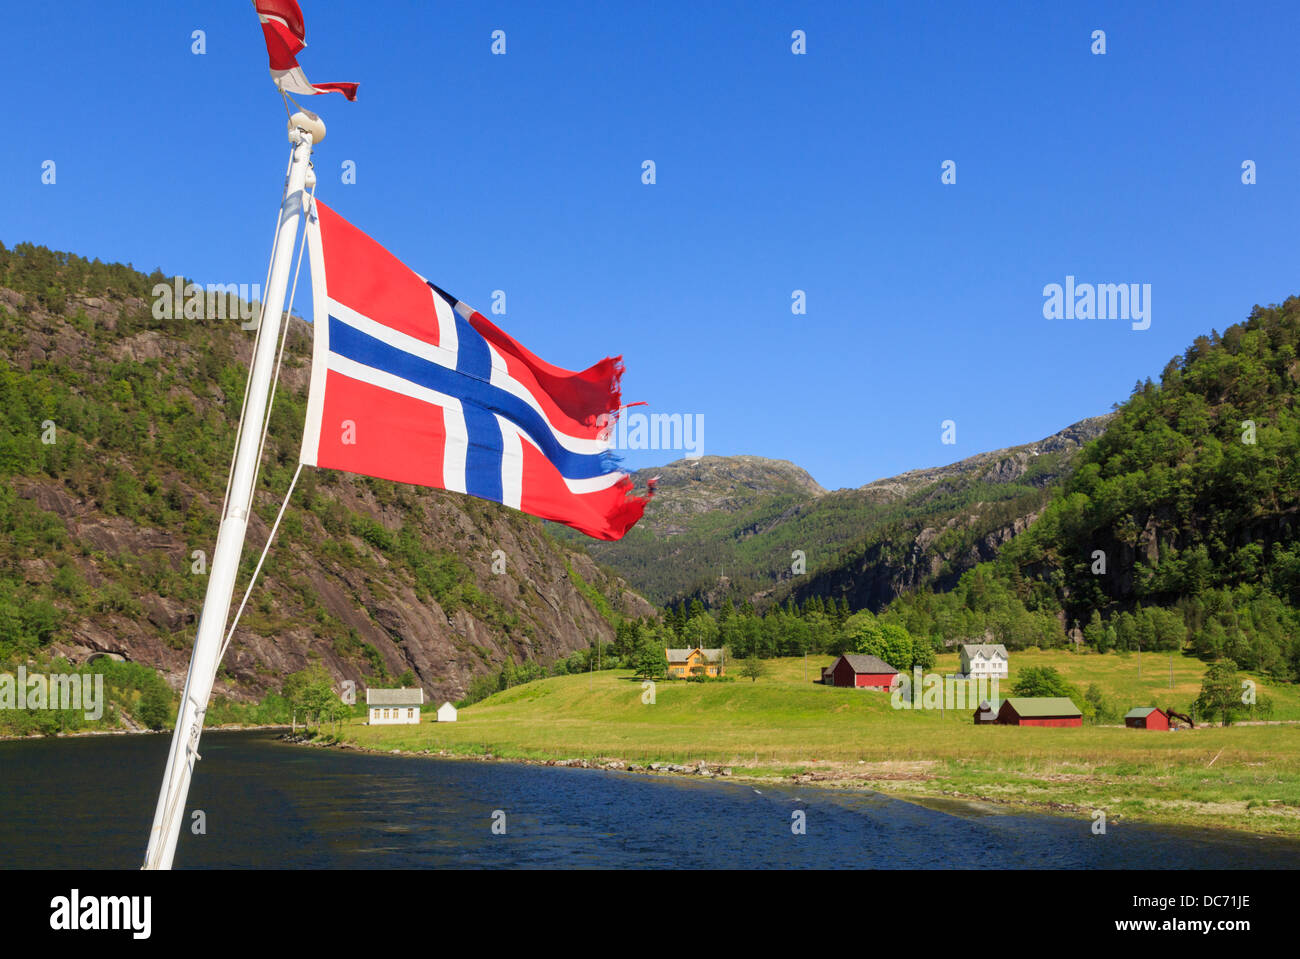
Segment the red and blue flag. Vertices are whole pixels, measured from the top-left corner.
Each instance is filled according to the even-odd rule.
[[[314,340],[312,376],[301,462],[308,464],[472,495],[568,525],[600,540],[618,540],[640,519],[650,495],[634,496],[632,481],[609,450],[612,428],[620,407],[621,358],[606,358],[579,373],[545,363],[479,313],[408,268],[384,248],[317,199],[308,225],[314,301]]]

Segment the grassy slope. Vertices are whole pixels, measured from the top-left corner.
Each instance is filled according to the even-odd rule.
[[[344,737],[364,747],[540,759],[614,757],[635,762],[704,760],[732,765],[739,774],[762,777],[808,773],[833,785],[874,788],[891,794],[920,797],[951,796],[1025,805],[1091,817],[1092,810],[1105,809],[1108,817],[1182,823],[1300,836],[1300,727],[1282,725],[1200,729],[1181,733],[1149,733],[1121,728],[1045,729],[972,726],[970,714],[894,711],[887,696],[804,683],[802,659],[771,660],[768,678],[715,685],[659,682],[654,705],[641,704],[642,685],[625,671],[551,678],[516,687],[461,711],[459,723],[398,727],[350,726]],[[1136,657],[1024,652],[1012,657],[1017,666],[1055,665],[1075,683],[1095,682],[1123,706],[1163,702],[1168,689],[1168,657],[1144,656],[1142,681],[1136,679]],[[1181,706],[1194,695],[1203,666],[1197,660],[1176,658],[1172,701]],[[1300,689],[1260,683],[1260,691],[1273,698],[1275,719],[1300,719]],[[809,657],[808,674],[814,676],[827,659]],[[941,657],[939,670],[951,669],[956,657]]]

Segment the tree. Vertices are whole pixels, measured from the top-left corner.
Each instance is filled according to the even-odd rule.
[[[334,691],[332,681],[326,676],[314,678],[305,688],[304,704],[308,714],[316,716],[316,724],[318,728],[326,721],[330,721],[334,714],[336,704],[341,704],[340,699]]]
[[[1112,705],[1105,697],[1098,685],[1094,683],[1089,685],[1085,693],[1083,708],[1086,720],[1090,722],[1106,722],[1118,717]]]
[[[331,689],[328,696],[322,700],[319,716],[319,722],[328,723],[337,730],[337,725],[349,712],[348,707],[344,704],[339,696],[335,695]]]
[[[923,670],[928,670],[934,667],[936,660],[936,644],[934,640],[919,636],[912,639],[912,667],[919,667]]]
[[[1107,634],[1107,628],[1101,618],[1098,610],[1093,609],[1088,623],[1083,630],[1085,641],[1088,645],[1100,652],[1104,652],[1108,649]]]
[[[1239,713],[1248,712],[1250,707],[1243,702],[1242,687],[1237,675],[1237,664],[1232,660],[1226,659],[1210,664],[1203,679],[1201,691],[1194,704],[1197,711],[1206,716],[1219,716],[1223,725],[1228,726]]]
[[[687,648],[694,648],[698,646],[704,648],[713,648],[717,640],[719,633],[718,625],[711,616],[701,611],[688,619],[681,630],[681,636]]]
[[[767,671],[766,664],[758,657],[757,653],[752,653],[742,661],[740,671],[742,676],[748,678],[753,682],[765,675]]]
[[[1078,691],[1053,667],[1045,666],[1043,667],[1028,667],[1021,670],[1013,689],[1014,695],[1026,697],[1067,697],[1073,699],[1078,697]]]
[[[156,683],[149,683],[142,692],[138,715],[139,720],[152,730],[161,730],[167,725],[170,715],[170,693],[161,679]]]
[[[293,710],[295,726],[298,711],[303,711],[305,722],[315,715],[319,724],[323,713],[329,709],[331,699],[338,699],[333,690],[332,681],[327,671],[320,664],[314,664],[286,677],[281,691]]]
[[[908,631],[898,623],[886,622],[881,625],[881,650],[875,654],[901,672],[911,670],[914,660],[916,643]]]
[[[732,600],[729,596],[718,609],[717,622],[720,627],[726,624],[735,613],[735,608]]]
[[[627,660],[632,659],[638,651],[642,635],[642,628],[640,622],[629,619],[621,619],[616,626],[616,635],[612,650],[617,657]]]
[[[665,650],[652,635],[646,639],[637,650],[635,657],[635,670],[637,676],[646,679],[659,679],[666,676],[667,666]]]
[[[843,651],[877,656],[901,672],[911,670],[915,656],[915,643],[910,633],[902,626],[894,622],[881,622],[868,611],[862,611],[851,616],[844,624],[841,647]]]
[[[866,653],[877,654],[876,650],[881,646],[882,638],[880,626],[875,617],[870,611],[864,610],[850,616],[843,624],[839,644],[841,652]]]

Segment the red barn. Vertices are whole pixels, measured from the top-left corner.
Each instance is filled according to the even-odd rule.
[[[875,655],[855,654],[844,654],[830,667],[834,686],[890,690],[898,681],[899,671]]]
[[[997,723],[1007,725],[1053,727],[1078,727],[1082,725],[1082,713],[1068,697],[1015,697],[1006,699],[998,713]]]
[[[1124,718],[1126,728],[1132,728],[1168,731],[1170,727],[1169,716],[1162,710],[1156,707],[1136,707],[1127,712]]]

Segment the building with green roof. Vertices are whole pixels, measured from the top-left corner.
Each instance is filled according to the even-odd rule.
[[[1082,726],[1082,713],[1069,697],[1010,697],[1005,700],[998,712],[997,724],[1007,725],[1055,727]]]
[[[1157,707],[1144,706],[1131,708],[1124,716],[1125,727],[1132,728],[1162,730],[1166,731],[1170,729],[1169,715]]]

